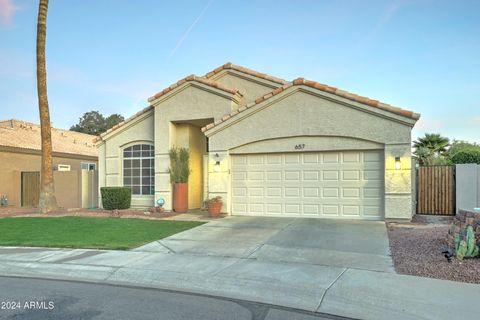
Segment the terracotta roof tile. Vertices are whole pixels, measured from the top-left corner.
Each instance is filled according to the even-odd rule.
[[[149,102],[151,102],[156,99],[157,99],[176,88],[188,82],[198,82],[211,87],[224,91],[233,95],[237,95],[241,97],[242,95],[239,90],[235,89],[229,88],[214,81],[208,79],[204,77],[200,77],[193,75],[189,75],[156,94],[148,99]]]
[[[212,77],[220,72],[224,70],[234,70],[247,74],[260,78],[274,82],[282,85],[288,83],[286,80],[269,75],[247,68],[237,65],[231,63],[227,63],[217,68],[212,71],[208,72],[204,77],[208,79]]]
[[[0,146],[33,150],[41,150],[41,139],[40,126],[36,124],[14,119],[9,120],[0,121]],[[61,129],[51,128],[52,138],[52,146],[54,152],[95,157],[98,157],[98,152],[94,141],[96,136]]]
[[[202,128],[202,133],[218,125],[222,122],[235,115],[244,111],[249,108],[275,96],[292,86],[296,86],[303,85],[334,94],[344,98],[391,112],[396,114],[417,120],[419,119],[420,115],[416,113],[386,104],[375,100],[342,90],[320,83],[302,78],[298,78],[290,82],[285,84],[269,93],[257,98],[254,102],[247,104],[245,109],[240,108],[230,114],[230,116],[225,119],[224,118],[220,121],[216,121],[213,126],[207,126]]]

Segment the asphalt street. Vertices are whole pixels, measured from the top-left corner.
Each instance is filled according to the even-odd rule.
[[[78,282],[12,277],[0,277],[0,319],[151,319],[217,319],[226,320],[231,319],[280,320],[347,319],[328,315],[311,313],[298,310],[251,302],[163,290],[109,285]]]

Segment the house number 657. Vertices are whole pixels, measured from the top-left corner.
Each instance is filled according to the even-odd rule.
[[[305,148],[305,144],[298,144],[296,145],[295,146],[296,151],[297,150],[301,150]]]

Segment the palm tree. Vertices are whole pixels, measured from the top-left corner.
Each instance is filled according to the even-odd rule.
[[[56,198],[54,192],[53,169],[51,127],[47,94],[46,71],[45,46],[46,38],[46,26],[48,6],[48,0],[40,0],[39,5],[37,28],[36,52],[37,62],[37,85],[39,109],[40,118],[42,154],[41,175],[41,185],[39,205],[39,209],[41,213],[46,213],[54,210],[58,208]]]
[[[419,138],[413,142],[413,146],[415,149],[414,153],[417,157],[419,159],[420,165],[431,165],[437,162],[441,162],[445,155],[450,144],[448,138],[444,137],[439,134],[432,134],[426,133],[424,137]]]

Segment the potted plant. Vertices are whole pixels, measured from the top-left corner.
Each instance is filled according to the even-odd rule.
[[[208,211],[209,215],[212,217],[218,217],[220,214],[222,207],[223,203],[222,200],[223,199],[219,196],[212,198],[207,201]]]
[[[179,213],[183,213],[188,211],[188,178],[190,174],[189,159],[189,153],[188,149],[184,148],[177,148],[175,147],[169,150],[170,162],[170,166],[169,170],[170,176],[170,180],[173,185],[173,210]]]

